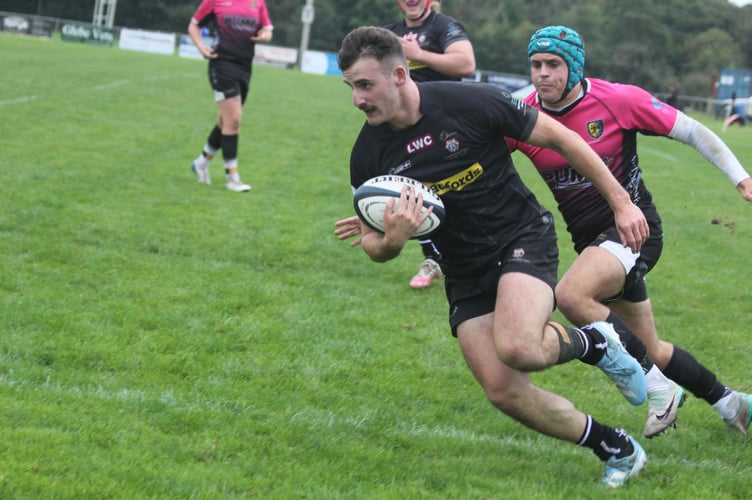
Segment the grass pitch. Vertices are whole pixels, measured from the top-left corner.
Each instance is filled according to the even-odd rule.
[[[215,184],[198,185],[188,167],[202,146],[216,113],[205,76],[205,62],[0,34],[0,145],[0,256],[0,496],[7,498],[587,498],[744,498],[751,491],[750,440],[726,431],[717,415],[703,402],[691,396],[680,413],[678,428],[652,441],[640,439],[649,456],[648,468],[621,491],[607,491],[597,482],[603,467],[588,450],[538,435],[492,409],[466,368],[448,330],[442,286],[414,292],[406,284],[421,260],[418,245],[408,246],[402,258],[379,266],[332,236],[333,221],[352,212],[348,172],[349,151],[363,118],[352,106],[348,89],[338,78],[256,67],[240,139],[240,175],[254,186],[248,195],[226,192],[219,162],[211,166]],[[687,146],[663,139],[641,138],[641,162],[664,220],[666,243],[663,258],[648,280],[661,336],[687,349],[733,387],[752,392],[748,369],[750,359],[752,211],[723,176]],[[601,421],[641,435],[647,409],[630,407],[598,371],[574,362],[533,376],[536,382],[566,396]],[[722,136],[743,161],[752,157],[752,128],[731,128]],[[553,208],[550,195],[523,157],[516,157],[521,172],[545,204]],[[568,236],[559,221],[563,271],[572,258]],[[697,116],[720,134],[721,123]]]

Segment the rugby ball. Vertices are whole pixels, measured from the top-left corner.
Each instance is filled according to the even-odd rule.
[[[423,202],[422,214],[431,206],[434,210],[415,232],[412,238],[423,238],[435,232],[444,220],[446,214],[443,203],[440,198],[429,187],[418,181],[410,178],[397,175],[386,175],[372,178],[363,183],[354,193],[354,207],[358,216],[367,226],[376,231],[384,233],[384,215],[387,202],[392,199],[396,199],[394,210],[398,209],[400,196],[405,185],[415,189],[416,194],[422,194]]]

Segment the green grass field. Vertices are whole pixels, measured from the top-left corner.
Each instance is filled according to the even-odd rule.
[[[751,439],[728,432],[710,406],[691,396],[680,413],[678,428],[654,440],[639,439],[650,456],[646,470],[621,490],[610,491],[598,483],[603,466],[589,450],[541,436],[492,409],[466,367],[448,327],[442,286],[414,292],[406,284],[421,260],[417,244],[407,248],[401,258],[379,266],[332,236],[334,220],[352,213],[348,171],[349,150],[364,117],[352,107],[348,88],[337,78],[257,66],[244,119],[239,155],[242,178],[254,186],[249,195],[226,192],[219,163],[212,165],[214,185],[198,185],[188,167],[201,148],[217,112],[206,79],[204,62],[0,34],[0,200],[0,497],[5,498],[542,498],[748,498],[752,491]],[[750,392],[752,209],[724,177],[690,148],[664,139],[642,138],[641,161],[664,221],[666,241],[663,259],[648,279],[661,336],[691,351],[727,384]],[[641,436],[647,409],[630,407],[601,373],[578,362],[533,375],[536,382],[566,396],[599,420]],[[722,136],[743,161],[752,157],[752,127],[730,129]],[[547,206],[554,208],[546,189],[522,156],[519,170]],[[572,258],[568,236],[559,222],[563,271]],[[697,116],[720,134],[721,123]]]

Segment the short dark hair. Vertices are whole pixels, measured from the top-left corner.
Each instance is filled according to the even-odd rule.
[[[407,63],[399,37],[389,30],[385,28],[373,26],[364,26],[352,30],[344,39],[338,54],[338,65],[340,70],[345,71],[354,65],[360,58],[367,57],[373,58],[380,62],[389,61],[388,67],[384,67],[385,72],[390,72],[396,65],[401,65],[407,68]]]

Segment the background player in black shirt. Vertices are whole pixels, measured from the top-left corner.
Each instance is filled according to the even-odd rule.
[[[384,26],[402,38],[403,49],[408,61],[411,78],[416,81],[458,80],[464,77],[473,77],[476,67],[473,46],[464,28],[457,20],[440,12],[440,3],[430,0],[398,0],[399,7],[404,13],[403,19]],[[441,255],[439,250],[430,239],[419,240],[424,257],[424,261],[416,274],[409,283],[412,288],[424,288],[430,286],[432,281],[442,276],[440,265]]]

